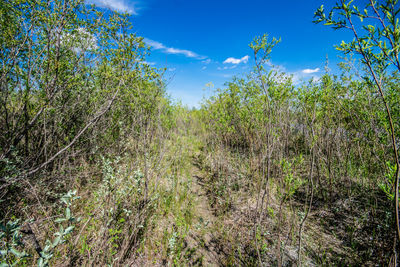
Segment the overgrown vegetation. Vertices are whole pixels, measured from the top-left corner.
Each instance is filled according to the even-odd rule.
[[[353,6],[352,2],[340,1],[328,15],[321,6],[315,13],[316,24],[322,22],[337,29],[349,29],[354,35],[354,41],[337,46],[348,55],[337,76],[329,72],[328,63],[322,78],[295,85],[292,77],[269,65],[271,53],[280,40],[263,35],[254,39],[249,46],[253,50],[254,68],[249,73],[235,77],[202,104],[201,109],[191,110],[169,100],[165,93],[163,71],[150,67],[145,60],[149,50],[142,38],[134,34],[127,15],[109,11],[104,12],[81,1],[2,0],[0,4],[1,86],[0,109],[0,257],[2,266],[70,266],[229,265],[263,266],[318,265],[398,265],[398,216],[400,88],[398,0],[371,1],[364,7]]]

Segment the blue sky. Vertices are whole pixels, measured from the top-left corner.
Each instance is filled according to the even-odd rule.
[[[205,89],[207,84],[211,82],[215,87],[220,87],[234,75],[240,75],[250,71],[253,63],[251,49],[247,46],[255,36],[266,33],[271,37],[281,37],[282,42],[275,47],[271,55],[271,62],[293,76],[296,81],[318,77],[323,74],[326,55],[329,59],[329,66],[335,73],[340,53],[335,50],[333,45],[352,38],[349,33],[333,30],[328,27],[312,23],[314,11],[322,4],[329,5],[332,1],[315,0],[297,1],[291,0],[284,1],[254,0],[240,1],[232,0],[228,1],[208,0],[197,1],[191,0],[93,0],[96,4],[120,11],[126,11],[130,13],[135,32],[140,36],[144,37],[146,42],[153,47],[151,54],[147,61],[157,67],[164,67],[168,68],[166,75],[170,80],[167,91],[172,97],[191,107],[198,106],[203,97],[211,95],[211,89]]]

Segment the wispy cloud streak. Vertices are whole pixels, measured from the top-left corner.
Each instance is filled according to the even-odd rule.
[[[161,43],[147,38],[144,38],[144,42],[151,47],[156,50],[160,50],[165,53],[170,54],[180,54],[185,56],[189,58],[193,58],[201,60],[203,60],[207,58],[204,56],[202,56],[194,52],[189,50],[181,49],[170,47],[168,47]]]
[[[116,11],[124,13],[126,12],[130,14],[137,15],[138,15],[138,9],[134,3],[130,4],[126,3],[128,2],[124,0],[89,0],[88,2],[104,8],[109,8]]]
[[[320,71],[320,68],[317,68],[313,69],[306,69],[302,70],[302,73],[309,74],[315,73]]]
[[[247,55],[239,59],[232,57],[227,58],[223,63],[225,64],[229,63],[230,64],[234,64],[247,63],[249,59],[249,56]]]

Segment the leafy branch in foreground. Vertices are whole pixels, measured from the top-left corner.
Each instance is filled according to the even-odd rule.
[[[398,0],[387,0],[383,1],[369,0],[361,12],[358,6],[352,4],[354,0],[347,1],[341,0],[327,13],[322,5],[315,13],[315,23],[323,23],[336,29],[346,29],[353,33],[354,39],[349,42],[342,41],[342,43],[335,48],[345,53],[354,53],[361,56],[361,61],[366,67],[369,74],[376,86],[376,90],[382,100],[386,113],[389,126],[389,133],[392,143],[393,157],[395,162],[396,168],[394,176],[394,186],[395,196],[394,198],[397,239],[400,240],[399,209],[399,171],[400,167],[397,144],[397,138],[395,132],[395,125],[392,118],[391,107],[386,95],[391,93],[390,90],[396,90],[386,86],[384,74],[391,69],[400,72],[399,52],[400,46],[400,28],[398,15],[400,11]],[[354,21],[354,18],[360,21]]]
[[[23,240],[23,234],[31,236],[34,241],[35,249],[39,257],[37,264],[39,267],[48,266],[50,259],[53,257],[55,248],[60,245],[66,242],[68,236],[73,230],[75,228],[74,223],[80,219],[73,216],[71,212],[72,201],[79,198],[75,196],[77,191],[70,191],[62,197],[61,200],[66,207],[63,216],[62,216],[53,221],[59,225],[59,230],[54,233],[55,238],[52,240],[46,239],[44,248],[41,247],[35,235],[30,226],[30,221],[22,223],[19,219],[11,220],[4,224],[0,223],[0,237],[1,241],[0,248],[0,266],[18,266],[25,258],[32,257],[24,251],[25,246]],[[28,228],[26,230],[22,228]]]

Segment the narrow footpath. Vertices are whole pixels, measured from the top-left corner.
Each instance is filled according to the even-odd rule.
[[[194,162],[192,164],[191,173],[192,183],[190,192],[194,199],[194,213],[196,219],[191,228],[187,237],[187,244],[189,249],[195,249],[196,253],[196,259],[193,263],[194,265],[203,266],[223,266],[225,261],[225,257],[219,248],[216,234],[218,234],[217,218],[214,214],[212,207],[210,205],[207,186],[204,181],[204,174]]]

